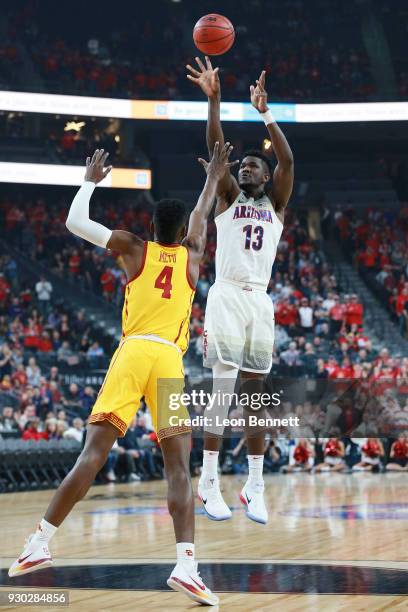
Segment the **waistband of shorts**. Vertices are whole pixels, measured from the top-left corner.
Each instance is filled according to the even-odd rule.
[[[215,284],[226,284],[235,286],[245,291],[251,292],[252,291],[257,291],[262,293],[266,293],[268,286],[251,283],[240,281],[225,279],[216,278]]]
[[[154,342],[166,345],[175,348],[181,355],[182,353],[181,349],[176,345],[176,344],[164,339],[154,335],[131,335],[126,337],[121,340],[121,344],[129,340],[134,339],[145,340]]]

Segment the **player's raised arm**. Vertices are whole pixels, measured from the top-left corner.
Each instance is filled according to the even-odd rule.
[[[132,233],[120,230],[111,230],[99,223],[94,221],[89,218],[89,209],[90,199],[97,184],[107,176],[111,170],[113,166],[104,167],[110,153],[105,153],[103,149],[94,151],[92,159],[88,157],[86,161],[86,171],[84,183],[77,193],[71,205],[67,219],[66,224],[67,229],[76,235],[98,246],[114,250],[122,254],[132,254],[134,250],[143,248],[143,241],[138,237]]]
[[[277,213],[283,217],[284,212],[293,189],[294,175],[294,160],[292,151],[286,138],[276,123],[267,105],[267,93],[265,89],[265,70],[261,74],[255,85],[250,86],[251,103],[261,115],[267,128],[272,145],[273,150],[278,162],[273,175],[272,196],[275,203]]]
[[[205,250],[207,234],[207,224],[208,218],[213,206],[216,195],[217,185],[219,181],[224,175],[226,170],[240,162],[237,161],[229,162],[229,157],[233,148],[228,141],[222,148],[216,141],[210,161],[208,162],[200,158],[198,160],[204,167],[207,176],[205,184],[197,203],[190,216],[187,235],[183,242],[184,245],[189,248],[192,255],[192,261],[196,263],[200,262]]]
[[[220,119],[220,114],[221,92],[219,74],[219,68],[213,68],[210,60],[206,55],[205,60],[206,64],[205,66],[199,57],[195,57],[199,69],[196,69],[189,65],[187,67],[191,74],[187,75],[187,78],[200,87],[204,93],[208,98],[208,114],[206,134],[207,145],[210,157],[214,148],[215,142],[219,142],[221,149],[224,145],[224,136]],[[225,172],[218,183],[217,190],[217,196],[220,196],[226,200],[227,204],[231,204],[240,190],[236,180],[231,174],[229,168],[226,168]]]

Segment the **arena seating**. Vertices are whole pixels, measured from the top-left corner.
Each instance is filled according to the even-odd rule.
[[[8,13],[8,35],[2,51],[13,62],[23,62],[23,75],[31,67],[31,87],[55,92],[74,93],[89,93],[93,95],[165,99],[190,99],[202,97],[185,79],[185,63],[192,61],[196,52],[191,39],[192,26],[201,15],[215,9],[208,1],[200,2],[199,13],[195,4],[184,3],[182,8],[175,3],[162,1],[159,7],[146,4],[138,7],[136,19],[132,9],[123,7],[119,19],[112,15],[108,25],[101,15],[88,14],[89,7],[81,5],[82,21],[73,29],[39,3],[29,0]],[[341,3],[334,12],[328,0],[317,0],[311,5],[304,0],[286,0],[279,5],[279,10],[265,11],[264,5],[257,0],[235,2],[227,0],[223,3],[223,10],[234,23],[240,44],[220,60],[224,84],[224,99],[247,100],[248,82],[256,77],[253,66],[266,67],[276,100],[293,101],[340,101],[373,99],[379,96],[370,61],[363,42],[362,27],[364,12],[371,10],[367,4]],[[405,64],[395,46],[400,93],[404,92],[406,76],[400,66]],[[8,88],[14,80],[21,87],[28,87],[27,79],[20,78],[16,71],[10,71],[6,80]],[[89,38],[89,32],[83,25],[91,20],[98,20],[98,38]],[[24,59],[20,58],[14,42],[16,35],[25,50]],[[393,29],[397,19],[390,11],[383,16],[385,20],[392,19]],[[286,35],[283,41],[280,36],[284,22]],[[263,33],[258,32],[260,20],[263,24]],[[161,43],[159,48],[154,42],[159,36]],[[37,27],[32,26],[34,14]],[[123,31],[123,19],[128,23]],[[186,59],[180,63],[180,56]]]
[[[402,337],[408,338],[408,271],[406,263],[408,259],[408,247],[406,238],[408,225],[408,207],[403,207],[398,210],[380,210],[372,208],[359,211],[348,209],[342,213],[338,213],[336,221],[338,236],[348,257],[352,259],[354,264],[367,284],[389,310],[393,319],[398,323]]]

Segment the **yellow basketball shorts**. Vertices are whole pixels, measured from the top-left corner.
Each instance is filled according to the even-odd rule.
[[[191,431],[191,427],[184,424],[184,420],[190,418],[187,409],[176,400],[184,391],[184,372],[182,356],[175,347],[150,340],[130,339],[120,343],[111,360],[110,365],[88,421],[92,423],[107,420],[119,430],[119,437],[124,436],[139,407],[140,401],[143,395],[151,413],[154,427],[159,440],[179,434]]]

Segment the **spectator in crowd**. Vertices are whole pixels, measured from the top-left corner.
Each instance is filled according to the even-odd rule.
[[[12,371],[12,352],[8,344],[4,343],[1,348],[0,361],[0,380],[7,375],[11,375]]]
[[[75,383],[70,383],[68,390],[65,395],[62,399],[62,403],[66,409],[67,409],[78,414],[81,408],[81,400],[79,386]],[[64,420],[60,416],[59,419]]]
[[[31,420],[27,421],[26,425],[25,425],[22,437],[23,440],[35,440],[37,441],[43,439],[48,439],[48,435],[47,432],[41,432],[39,429],[40,423],[40,419],[36,417],[32,417]]]
[[[0,432],[9,432],[18,433],[20,430],[15,418],[13,408],[9,406],[5,406],[2,411],[2,415],[0,418]]]
[[[28,384],[34,386],[39,386],[41,378],[41,371],[34,357],[30,357],[28,361],[28,365],[26,369],[27,379]]]
[[[314,463],[315,452],[311,443],[306,438],[300,438],[294,449],[289,465],[283,466],[282,471],[286,473],[299,472],[309,472],[312,470]]]
[[[302,298],[300,304],[298,311],[298,313],[300,324],[301,333],[304,334],[310,333],[313,329],[314,324],[313,317],[313,310],[310,305],[307,298]]]
[[[53,289],[52,284],[48,281],[46,279],[44,275],[40,275],[40,280],[36,283],[35,288],[37,296],[40,311],[43,316],[46,317],[48,313],[49,309],[51,296]]]
[[[85,420],[89,415],[95,401],[95,391],[92,386],[88,385],[80,392],[80,398],[81,406],[80,413]]]
[[[105,354],[103,349],[96,340],[89,348],[87,352],[87,358],[91,368],[98,368],[103,367],[103,358]]]
[[[401,433],[396,441],[394,441],[391,447],[390,454],[390,459],[386,466],[386,470],[391,471],[408,471],[408,435],[405,433]]]
[[[316,465],[315,470],[317,472],[326,472],[330,471],[335,472],[340,472],[344,470],[346,466],[344,461],[345,451],[344,443],[340,440],[336,438],[331,438],[324,444],[324,458],[323,462]]]
[[[77,417],[73,419],[72,426],[66,429],[63,435],[64,439],[71,439],[77,441],[78,443],[82,443],[84,434],[84,424],[81,418]]]
[[[361,448],[361,460],[352,467],[352,471],[379,471],[381,464],[381,460],[384,456],[384,449],[381,441],[376,438],[368,438]]]
[[[154,459],[151,451],[148,449],[141,450],[139,446],[138,439],[136,432],[137,422],[136,416],[132,421],[124,437],[118,440],[119,446],[125,449],[128,455],[132,458],[135,465],[135,469],[133,473],[137,472],[142,478],[147,479],[157,477],[159,477],[154,463]],[[130,476],[130,480],[135,479]]]
[[[282,452],[276,440],[271,438],[266,442],[266,446],[264,456],[264,468],[265,472],[279,472],[280,468],[284,463],[286,459],[282,456]]]
[[[340,303],[340,299],[338,295],[335,295],[334,300],[334,305],[330,308],[329,312],[330,322],[330,332],[332,340],[341,331],[345,322],[345,306]]]
[[[59,362],[64,362],[70,366],[78,365],[80,360],[78,355],[72,349],[70,345],[69,341],[65,340],[60,347],[57,352],[57,358]]]

